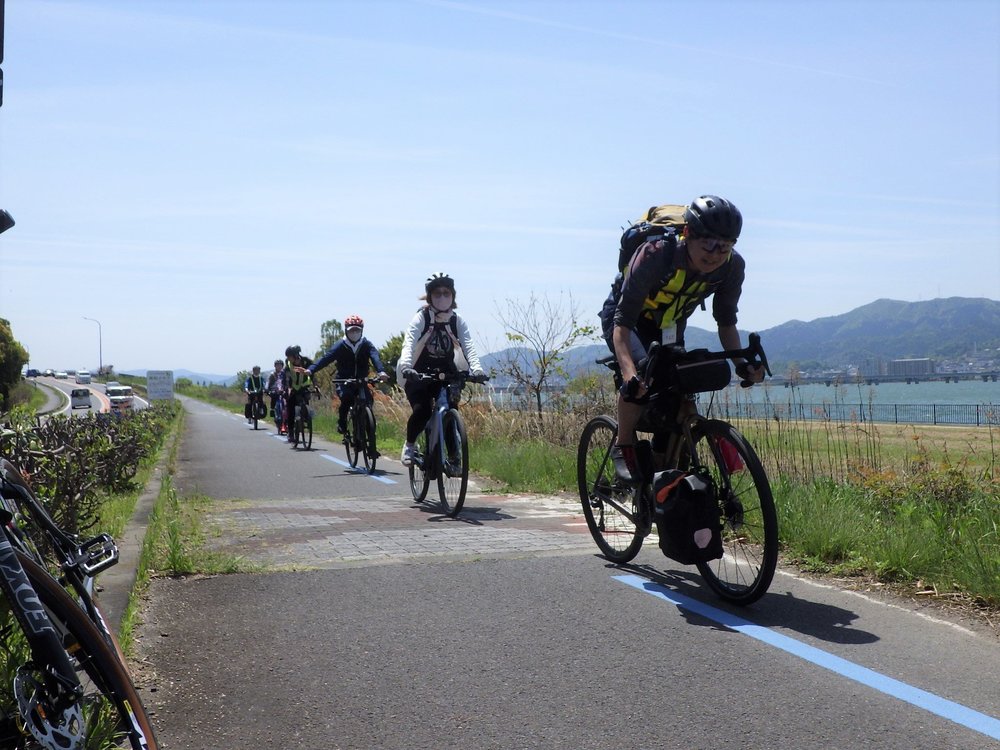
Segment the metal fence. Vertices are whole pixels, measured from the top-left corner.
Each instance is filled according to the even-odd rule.
[[[795,403],[716,402],[709,407],[706,402],[701,405],[701,409],[707,409],[710,416],[730,420],[739,418],[790,421],[810,420],[844,422],[947,425],[1000,426],[1000,405],[990,404],[852,404],[839,402],[815,404]]]

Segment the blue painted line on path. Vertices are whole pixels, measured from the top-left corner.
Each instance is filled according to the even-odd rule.
[[[358,473],[369,477],[384,484],[396,484],[395,481],[383,476],[369,473],[361,468],[350,467],[349,462],[340,459],[328,454],[320,454],[321,457],[332,462],[339,464],[347,468],[353,473]]]
[[[907,684],[781,634],[764,627],[671,590],[666,587],[635,575],[615,576],[619,581],[746,635],[792,654],[812,663],[994,739],[1000,740],[1000,720]]]

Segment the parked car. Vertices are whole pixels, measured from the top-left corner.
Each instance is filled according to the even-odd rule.
[[[91,375],[89,371],[85,370],[78,370],[76,376],[76,384],[91,384]]]
[[[109,385],[106,390],[110,403],[111,413],[121,413],[132,410],[133,406],[133,395],[131,386],[118,385],[114,386]]]
[[[89,389],[83,388],[72,389],[70,396],[71,404],[71,409],[84,408],[91,408],[91,397]]]

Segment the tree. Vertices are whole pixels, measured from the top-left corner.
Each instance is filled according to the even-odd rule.
[[[321,340],[320,347],[315,356],[315,360],[319,358],[329,350],[336,342],[344,337],[344,331],[342,323],[336,319],[331,319],[321,324]]]
[[[402,352],[402,347],[404,339],[404,332],[401,331],[387,340],[379,350],[379,354],[390,378],[388,382],[390,385],[395,384],[396,380],[395,370]]]
[[[29,360],[28,353],[20,343],[13,338],[12,330],[8,320],[0,318],[0,411],[7,410],[10,389],[20,382],[22,369]]]
[[[533,291],[528,302],[507,299],[503,308],[498,305],[496,318],[505,327],[507,340],[513,345],[501,354],[500,371],[511,378],[533,396],[540,425],[543,419],[543,392],[556,376],[567,377],[561,365],[565,352],[576,344],[591,338],[595,332],[594,326],[580,325],[578,308],[571,295],[565,300],[561,292],[557,301],[553,301],[546,295],[539,298]]]

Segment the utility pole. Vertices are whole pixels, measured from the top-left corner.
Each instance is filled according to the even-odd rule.
[[[102,339],[102,328],[101,324],[98,320],[84,316],[82,318],[97,323],[99,331],[99,365],[98,376],[100,377],[103,373]]]

